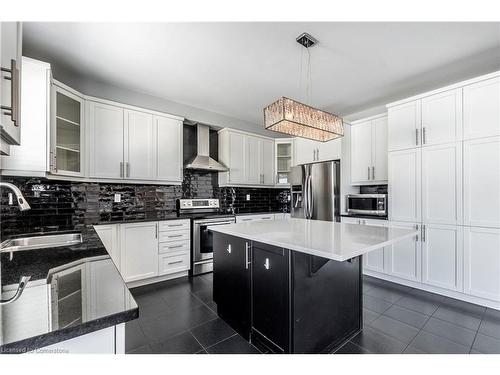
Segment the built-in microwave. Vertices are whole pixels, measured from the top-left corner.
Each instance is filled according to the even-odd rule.
[[[387,216],[387,194],[348,194],[346,197],[346,211],[348,215],[359,215],[382,216]]]

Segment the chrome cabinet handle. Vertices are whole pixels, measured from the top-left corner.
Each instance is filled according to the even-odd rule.
[[[16,64],[16,60],[12,59],[10,68],[0,68],[2,72],[10,73],[10,77],[3,77],[7,80],[10,80],[11,92],[11,106],[1,106],[1,110],[4,111],[3,114],[10,116],[12,121],[15,126],[19,126],[19,81],[19,72]]]
[[[419,132],[418,128],[416,129],[415,130],[415,135],[416,145],[419,145]]]
[[[426,127],[423,127],[422,130],[422,134],[423,140],[422,144],[426,144]]]
[[[176,238],[184,236],[181,234],[177,234],[179,235],[170,235],[166,237],[168,238]]]
[[[183,224],[169,224],[166,226],[171,227],[177,227],[185,225]]]
[[[231,169],[228,169],[228,182],[232,181],[231,180]]]
[[[317,153],[316,151],[317,159],[315,160],[319,161],[319,154],[320,150],[321,149],[317,148]]]
[[[417,230],[419,230],[419,226],[417,223],[415,226],[416,231]],[[417,243],[419,240],[419,236],[417,233],[416,238]]]
[[[375,180],[375,168],[376,167],[372,166],[372,180]]]
[[[422,234],[421,236],[422,242],[426,242],[426,226],[424,225],[422,225]]]
[[[170,262],[167,264],[170,265],[181,263],[184,261],[182,260],[178,261]]]
[[[249,269],[249,265],[252,263],[249,260],[249,254],[250,246],[248,242],[245,242],[245,269]]]
[[[231,254],[232,251],[231,244],[228,244],[227,249],[226,249],[229,254]]]
[[[0,299],[0,306],[2,305],[6,305],[14,302],[21,297],[22,294],[28,282],[31,278],[31,276],[22,276],[20,280],[15,295],[10,298],[6,300],[4,300]]]
[[[368,180],[370,180],[370,168],[368,165],[367,169],[368,173]]]
[[[177,245],[173,246],[170,246],[167,248],[171,249],[184,247],[184,245]]]
[[[128,162],[126,162],[126,177],[130,177],[130,163]]]
[[[316,151],[314,148],[313,153],[313,161],[316,161]]]
[[[124,177],[124,173],[123,162],[120,162],[120,177],[122,178]]]
[[[265,261],[264,266],[266,270],[269,270],[270,269],[270,265],[269,258],[266,258]]]
[[[157,224],[156,222],[155,231],[155,238],[158,238],[159,228],[158,222]]]

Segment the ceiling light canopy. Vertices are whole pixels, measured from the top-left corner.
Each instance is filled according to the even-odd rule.
[[[338,138],[344,135],[342,118],[338,116],[285,97],[281,97],[280,99],[264,108],[264,124],[266,129],[277,132],[308,139],[324,142]],[[303,33],[296,38],[297,42],[307,49],[317,44],[317,40],[307,33]],[[310,86],[310,60],[308,60],[308,76],[309,82],[308,89]]]

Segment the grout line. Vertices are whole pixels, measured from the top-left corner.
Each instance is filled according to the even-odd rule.
[[[479,330],[483,322],[485,314],[486,314],[487,309],[485,308],[482,313],[481,316],[480,322],[473,341],[469,350],[469,354],[471,354],[473,348],[476,341],[477,337],[479,333]]]
[[[219,344],[230,339],[231,338],[238,335],[237,333],[234,334],[216,343],[206,347],[205,349],[207,350],[208,349],[214,347],[214,346]]]

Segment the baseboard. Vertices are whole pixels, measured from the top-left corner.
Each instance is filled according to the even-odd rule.
[[[143,280],[139,280],[131,282],[126,283],[127,287],[129,288],[133,288],[160,282],[178,278],[186,276],[188,276],[188,271],[183,271],[175,273],[159,277],[156,277]]]

